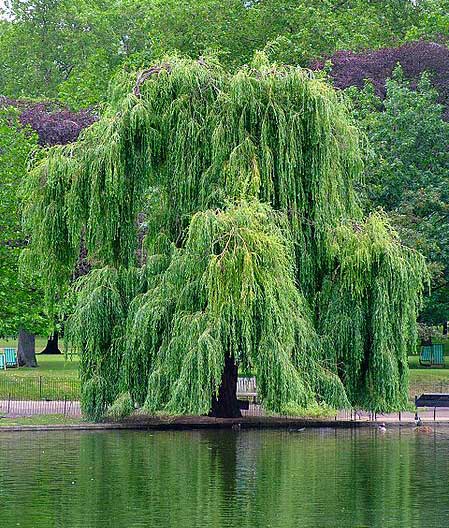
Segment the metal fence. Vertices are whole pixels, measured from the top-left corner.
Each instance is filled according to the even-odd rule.
[[[34,401],[41,400],[52,401],[79,400],[80,394],[80,384],[79,380],[41,376],[37,377],[0,376],[0,400],[22,400]]]
[[[54,414],[77,417],[81,415],[79,402],[80,396],[80,384],[79,380],[60,378],[35,377],[31,378],[0,375],[0,414],[11,416],[20,416]],[[258,400],[256,382],[255,377],[240,377],[237,384],[237,394],[240,399],[248,401],[248,408],[242,411],[242,416],[255,417],[277,417],[271,413],[266,413]],[[353,420],[400,419],[413,419],[413,413],[408,412],[401,414],[392,415],[387,418],[382,415],[377,416],[372,413],[348,410],[337,413],[334,419],[343,420]],[[412,385],[410,393],[410,401],[413,402],[414,396],[424,393],[449,393],[449,381],[437,380],[433,383],[419,383]],[[435,418],[435,411],[419,411],[426,416]],[[438,411],[438,416],[449,418],[449,411]]]
[[[55,414],[78,417],[81,415],[79,402],[80,396],[80,380],[40,376],[36,377],[4,376],[0,375],[0,413],[11,417],[20,416]]]

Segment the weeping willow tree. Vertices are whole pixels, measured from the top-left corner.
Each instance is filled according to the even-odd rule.
[[[103,115],[75,144],[50,149],[29,180],[29,205],[26,213],[33,236],[27,260],[39,269],[55,292],[69,281],[82,246],[86,247],[93,270],[76,283],[76,304],[68,325],[68,340],[81,355],[82,405],[87,416],[99,419],[106,412],[130,412],[136,404],[151,412],[239,416],[236,388],[238,369],[254,372],[263,406],[273,412],[295,412],[317,402],[334,407],[356,406],[385,411],[404,407],[407,399],[407,353],[416,338],[416,316],[426,271],[422,256],[402,246],[382,214],[363,219],[354,191],[362,172],[359,139],[336,92],[304,70],[268,65],[260,55],[253,65],[230,75],[213,62],[173,59],[141,73],[136,80],[120,79]]]

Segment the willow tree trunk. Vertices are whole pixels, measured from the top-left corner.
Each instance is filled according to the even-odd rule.
[[[35,335],[22,329],[19,331],[18,346],[18,360],[19,366],[38,367],[35,352]]]
[[[218,397],[213,396],[211,412],[209,414],[214,417],[229,418],[241,417],[241,413],[236,393],[237,391],[238,367],[234,364],[234,358],[227,356],[225,359],[225,365],[219,390]]]
[[[58,343],[59,336],[58,332],[53,332],[55,333],[51,336],[50,336],[47,342],[46,347],[42,350],[41,354],[61,354]]]

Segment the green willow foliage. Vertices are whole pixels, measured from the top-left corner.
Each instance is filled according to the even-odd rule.
[[[33,234],[30,258],[53,286],[67,281],[78,257],[80,244],[84,244],[95,269],[77,284],[77,305],[69,323],[69,340],[82,356],[83,408],[87,415],[99,419],[110,405],[117,416],[137,403],[152,412],[207,413],[221,382],[225,357],[232,357],[238,366],[255,371],[261,399],[268,410],[290,413],[316,402],[338,407],[351,404],[381,411],[404,407],[407,397],[406,353],[416,338],[415,320],[426,270],[422,256],[401,246],[382,215],[363,219],[353,190],[362,172],[359,139],[336,92],[304,70],[267,64],[263,56],[256,56],[253,67],[245,67],[230,76],[218,64],[174,59],[141,74],[133,90],[129,77],[119,83],[101,120],[86,131],[75,145],[50,149],[46,160],[34,169],[30,183],[27,215]]]

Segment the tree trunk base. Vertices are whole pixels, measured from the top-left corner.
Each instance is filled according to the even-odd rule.
[[[26,330],[19,330],[17,358],[19,366],[36,367],[38,366],[35,353],[35,335],[25,331]]]
[[[212,399],[212,407],[209,416],[223,418],[236,418],[241,417],[241,413],[236,393],[237,389],[238,367],[236,366],[232,357],[228,356],[225,359],[225,366],[223,371],[221,384],[219,389],[218,398],[214,395]]]
[[[41,354],[61,354],[61,352],[59,349],[58,343],[58,339],[59,337],[58,332],[55,332],[48,340],[46,346],[42,351]]]

